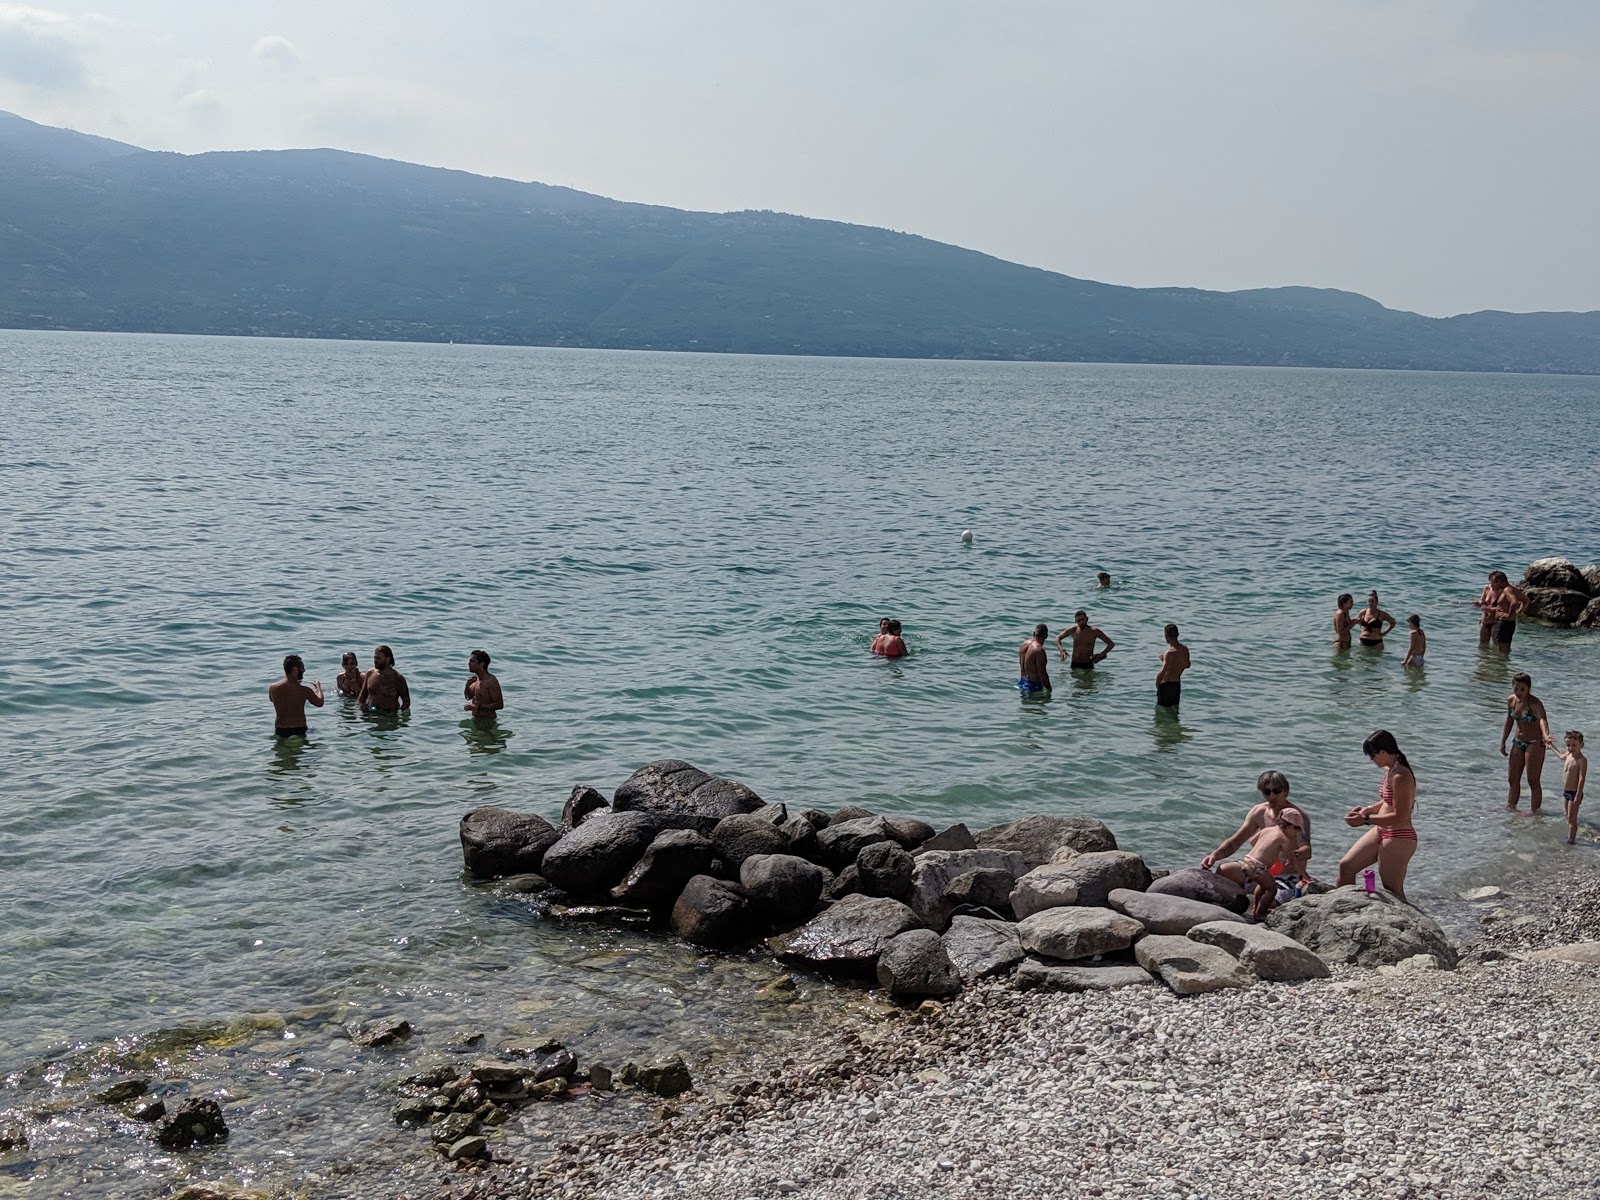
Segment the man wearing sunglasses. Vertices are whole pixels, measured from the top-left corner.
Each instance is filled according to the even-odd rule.
[[[1299,819],[1290,818],[1290,824],[1298,830],[1298,847],[1292,854],[1284,871],[1285,875],[1303,876],[1312,851],[1310,820],[1302,809],[1288,803],[1289,785],[1287,778],[1280,772],[1268,770],[1259,776],[1256,786],[1263,800],[1251,808],[1238,830],[1201,861],[1201,868],[1209,870],[1220,860],[1227,859],[1248,841],[1253,842],[1265,832],[1277,829],[1285,813],[1293,814]]]

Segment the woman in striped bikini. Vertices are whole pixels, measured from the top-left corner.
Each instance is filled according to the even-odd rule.
[[[1379,788],[1379,804],[1351,809],[1344,821],[1352,827],[1373,826],[1341,858],[1338,881],[1341,886],[1353,883],[1361,870],[1376,864],[1383,887],[1401,901],[1406,902],[1403,886],[1408,865],[1417,848],[1417,836],[1412,824],[1416,781],[1405,755],[1401,752],[1392,733],[1381,729],[1373,732],[1363,743],[1363,753],[1385,772]]]

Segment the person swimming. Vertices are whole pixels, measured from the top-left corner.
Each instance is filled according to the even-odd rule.
[[[871,653],[890,659],[896,659],[910,654],[902,635],[902,625],[899,620],[884,618],[880,624],[880,635],[873,641]]]

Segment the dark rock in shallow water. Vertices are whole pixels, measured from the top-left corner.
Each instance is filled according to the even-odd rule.
[[[156,1127],[154,1137],[164,1148],[175,1150],[185,1150],[196,1144],[209,1144],[228,1138],[229,1131],[219,1106],[214,1100],[192,1097],[183,1101],[173,1115],[165,1119]]]
[[[452,1113],[442,1119],[431,1124],[429,1130],[430,1139],[438,1146],[447,1146],[465,1137],[476,1135],[481,1126],[479,1122],[471,1113]]]
[[[943,938],[946,952],[964,982],[970,984],[988,976],[1008,972],[1024,957],[1016,926],[1008,922],[956,915]]]
[[[643,855],[611,893],[613,899],[628,905],[663,903],[676,897],[690,878],[707,872],[713,858],[713,848],[710,841],[692,829],[664,830],[652,840]]]
[[[936,834],[918,846],[918,853],[937,851],[974,850],[978,848],[976,839],[965,824],[959,822]]]
[[[1582,571],[1571,561],[1558,556],[1552,556],[1533,561],[1526,570],[1522,584],[1524,590],[1535,588],[1579,591],[1587,593],[1591,591],[1588,581]]]
[[[535,1068],[531,1078],[536,1084],[551,1079],[570,1079],[577,1074],[578,1066],[576,1057],[569,1049],[562,1047],[545,1056]]]
[[[759,796],[743,784],[715,777],[681,760],[657,760],[641,767],[617,788],[613,797],[613,809],[619,812],[640,812],[651,816],[658,828],[692,828],[709,837],[718,822],[727,816],[759,810],[764,803]]]
[[[824,864],[838,871],[856,862],[861,851],[869,845],[890,840],[882,817],[870,816],[842,821],[833,821],[817,834],[817,854]]]
[[[466,868],[480,879],[540,872],[544,854],[560,835],[547,821],[537,815],[517,813],[500,807],[488,806],[471,810],[461,817],[459,832]]]
[[[850,895],[839,900],[800,928],[768,939],[768,945],[779,957],[821,968],[852,972],[864,972],[872,969],[884,944],[896,935],[922,925],[915,913],[904,904],[885,898]]]
[[[456,1140],[444,1151],[448,1160],[453,1161],[487,1158],[489,1155],[487,1138],[476,1134]]]
[[[405,1019],[389,1017],[372,1020],[358,1027],[351,1035],[351,1040],[355,1045],[363,1047],[381,1047],[409,1039],[413,1031],[411,1024]]]
[[[936,830],[926,822],[913,818],[885,818],[885,829],[891,839],[905,850],[913,851],[935,836]]]
[[[961,977],[950,959],[938,934],[929,929],[914,929],[895,936],[884,944],[877,961],[876,970],[879,984],[897,999],[953,996],[961,989]]]
[[[595,813],[573,830],[563,836],[545,852],[541,874],[564,890],[578,896],[605,894],[615,887],[642,856],[657,834],[657,828],[649,817],[639,812]]]
[[[745,894],[762,915],[775,923],[793,920],[811,913],[820,897],[824,883],[823,869],[798,856],[780,854],[776,855],[753,855],[745,859],[740,869],[740,884]]]
[[[1438,925],[1421,911],[1380,890],[1369,897],[1361,887],[1349,885],[1324,894],[1301,897],[1272,910],[1267,919],[1268,928],[1288,936],[1317,953],[1327,963],[1372,967],[1391,965],[1418,954],[1433,955],[1444,967],[1453,968],[1458,962],[1457,952]]]
[[[144,1095],[148,1089],[149,1080],[140,1078],[122,1080],[108,1087],[95,1095],[95,1099],[103,1103],[110,1104],[122,1103]]]
[[[147,1123],[155,1122],[166,1114],[166,1106],[160,1098],[147,1098],[142,1100],[133,1107],[131,1114],[134,1119]]]
[[[1540,587],[1529,587],[1524,590],[1527,600],[1526,615],[1558,625],[1570,625],[1577,621],[1589,605],[1590,597],[1586,591]]]
[[[699,875],[689,880],[672,909],[671,922],[674,932],[691,943],[710,948],[726,948],[751,939],[755,933],[755,921],[749,902],[736,885],[707,875]]]
[[[590,814],[610,808],[607,802],[599,791],[589,786],[579,785],[574,787],[563,807],[561,826],[561,832],[569,832],[583,822]]]
[[[635,905],[613,904],[552,904],[545,910],[548,917],[558,920],[608,925],[620,925],[644,928],[653,924],[653,914],[649,908]]]
[[[1573,623],[1575,627],[1587,629],[1600,629],[1600,596],[1589,602]]]
[[[725,818],[718,823],[711,837],[715,849],[730,874],[737,875],[744,860],[752,855],[784,854],[789,851],[788,839],[777,826],[765,819],[763,813],[739,814]]]
[[[680,1055],[673,1055],[648,1065],[633,1067],[631,1071],[625,1069],[623,1080],[642,1090],[664,1097],[673,1097],[691,1089],[693,1084],[689,1070]]]
[[[907,852],[891,840],[867,845],[858,855],[856,866],[862,892],[868,895],[886,897],[904,902],[909,894],[913,869],[913,860]]]
[[[1592,564],[1581,568],[1580,572],[1586,589],[1592,597],[1600,597],[1600,565]]]
[[[1243,913],[1248,905],[1248,896],[1242,886],[1217,873],[1197,868],[1189,868],[1173,872],[1152,882],[1146,890],[1151,893],[1178,896],[1204,903],[1213,904],[1236,913]]]
[[[1059,849],[1068,848],[1084,853],[1117,850],[1117,844],[1109,828],[1099,821],[1090,818],[1043,815],[1034,816],[984,829],[977,833],[976,840],[980,848],[1011,850],[1021,853],[1028,868],[1033,868],[1050,862]]]

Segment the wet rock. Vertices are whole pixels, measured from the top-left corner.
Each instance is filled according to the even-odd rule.
[[[823,891],[823,898],[830,903],[852,894],[863,894],[858,868],[853,863],[834,876],[826,878]]]
[[[610,809],[602,793],[590,786],[578,785],[573,788],[568,800],[564,803],[561,819],[561,832],[566,833],[577,827],[593,813]]]
[[[1219,947],[1195,941],[1183,936],[1151,934],[1141,939],[1135,947],[1135,956],[1140,966],[1160,979],[1174,992],[1180,995],[1196,994],[1230,988],[1246,988],[1253,984],[1254,976],[1235,958]]]
[[[242,1188],[228,1183],[207,1181],[187,1185],[172,1195],[168,1200],[269,1200],[268,1193],[262,1191]]]
[[[1242,886],[1215,872],[1196,868],[1189,868],[1172,872],[1153,881],[1146,890],[1151,894],[1172,895],[1214,905],[1242,914],[1248,906],[1248,895]]]
[[[447,1158],[451,1161],[488,1158],[488,1141],[482,1134],[464,1137],[449,1145],[445,1152]]]
[[[595,1091],[607,1092],[613,1090],[613,1074],[609,1066],[595,1062],[589,1069],[589,1081],[591,1088]]]
[[[918,848],[918,852],[939,851],[974,850],[978,848],[977,841],[964,823],[958,823],[947,828],[922,843]]]
[[[612,898],[624,904],[654,904],[669,901],[679,894],[690,878],[708,872],[713,855],[713,844],[701,834],[689,829],[672,829],[657,834],[638,861],[611,892]]]
[[[712,776],[683,761],[668,759],[645,764],[618,787],[613,795],[613,808],[618,812],[638,812],[650,816],[658,828],[691,828],[709,837],[719,820],[736,814],[752,812],[764,806],[762,799],[744,784]]]
[[[758,987],[755,992],[758,999],[781,1003],[791,1003],[798,998],[798,984],[792,975],[783,974]]]
[[[594,924],[637,927],[642,928],[652,926],[654,919],[652,911],[647,907],[616,904],[551,904],[545,912],[553,919]]]
[[[1033,990],[1072,993],[1115,990],[1125,987],[1154,985],[1154,977],[1142,967],[1125,963],[1068,963],[1052,962],[1030,957],[1023,961],[1012,978],[1012,986],[1020,990]]]
[[[1022,854],[1026,865],[1029,869],[1049,863],[1061,848],[1070,848],[1081,853],[1117,850],[1117,843],[1109,828],[1100,821],[1084,817],[1036,815],[981,830],[975,835],[979,847],[1015,851]]]
[[[745,859],[754,855],[784,854],[789,852],[789,841],[780,829],[757,812],[727,817],[718,823],[711,839],[716,851],[731,874],[737,875]]]
[[[913,818],[885,818],[885,829],[891,840],[907,851],[914,851],[935,836],[936,830],[926,822]]]
[[[1009,906],[1019,921],[1047,909],[1076,905],[1078,901],[1078,882],[1076,873],[1068,871],[1060,864],[1046,864],[1029,871],[1017,879],[1008,899]]]
[[[536,1066],[531,1077],[534,1083],[541,1083],[553,1079],[569,1080],[578,1073],[578,1063],[576,1057],[571,1050],[561,1047],[546,1055]]]
[[[1010,971],[1024,956],[1016,926],[1008,922],[956,915],[943,938],[945,950],[963,982],[970,985],[980,979]]]
[[[575,895],[603,895],[617,885],[642,856],[659,832],[650,818],[639,811],[594,813],[576,828],[560,837],[544,854],[541,874],[562,889]]]
[[[500,807],[488,806],[467,811],[460,820],[459,833],[466,868],[476,877],[488,879],[514,875],[540,873],[544,855],[561,835],[547,821],[537,815],[517,813]]]
[[[1226,922],[1243,923],[1242,917],[1223,907],[1192,900],[1179,896],[1135,891],[1118,888],[1109,892],[1108,901],[1111,908],[1140,921],[1150,933],[1167,935],[1186,934],[1195,926],[1210,922],[1217,923]],[[1238,952],[1227,947],[1236,957]]]
[[[406,1019],[394,1017],[387,1017],[372,1020],[361,1025],[351,1034],[351,1041],[356,1045],[362,1047],[381,1047],[395,1044],[409,1039],[414,1029]]]
[[[941,930],[946,927],[958,901],[948,898],[947,891],[955,880],[968,872],[983,869],[997,869],[1018,877],[1025,869],[1025,861],[1019,852],[991,849],[958,851],[926,851],[915,856],[909,905],[929,927]]]
[[[798,929],[769,938],[768,945],[778,957],[829,970],[860,973],[872,970],[883,947],[892,937],[922,925],[915,913],[904,904],[887,898],[869,897],[857,894],[842,898]]]
[[[945,950],[940,935],[928,929],[913,929],[889,939],[884,945],[877,960],[876,971],[879,984],[897,999],[953,996],[961,989],[961,977]]]
[[[1186,931],[1189,939],[1219,947],[1234,957],[1257,978],[1270,981],[1295,981],[1314,978],[1328,978],[1331,973],[1326,963],[1309,949],[1292,939],[1267,927],[1231,920],[1193,925]]]
[[[1585,588],[1591,596],[1600,597],[1600,565],[1591,564],[1580,569],[1580,574],[1584,582]]]
[[[1002,916],[1011,913],[1010,897],[1015,885],[1015,878],[1009,869],[991,868],[976,868],[957,876],[946,889],[945,900],[953,906],[952,914],[963,909],[985,909]]]
[[[1573,622],[1575,627],[1586,629],[1600,629],[1600,596],[1590,601]]]
[[[750,940],[756,933],[756,922],[748,900],[735,884],[706,875],[699,875],[689,880],[672,908],[671,925],[677,935],[696,945],[712,948],[726,948]]]
[[[829,816],[820,810],[813,808],[808,808],[801,811],[798,816],[812,826],[814,832],[822,830],[829,822]]]
[[[161,1121],[153,1133],[159,1145],[171,1150],[185,1150],[197,1144],[211,1144],[225,1139],[230,1135],[220,1108],[215,1101],[206,1098],[192,1097],[183,1101],[175,1113]]]
[[[861,851],[871,844],[890,840],[883,819],[874,815],[841,821],[833,820],[817,834],[817,854],[823,863],[836,871],[840,871],[857,861]]]
[[[855,820],[878,818],[878,814],[859,806],[853,805],[843,805],[828,818],[828,825],[834,825]]]
[[[427,1123],[437,1110],[435,1104],[427,1097],[401,1099],[391,1110],[392,1119],[398,1124],[409,1124],[422,1125]]]
[[[29,1148],[29,1143],[24,1131],[18,1128],[0,1127],[0,1154],[8,1153],[14,1150],[25,1150]]]
[[[1590,599],[1587,591],[1546,587],[1529,587],[1523,590],[1527,600],[1526,615],[1558,625],[1573,625],[1589,607]]]
[[[1127,948],[1144,930],[1138,921],[1109,909],[1066,906],[1047,909],[1029,916],[1018,924],[1018,932],[1024,949],[1045,957],[1066,961],[1087,958]]]
[[[673,1097],[691,1089],[693,1085],[690,1073],[681,1056],[672,1055],[648,1065],[636,1067],[631,1083],[641,1090],[663,1097]]]
[[[496,881],[491,891],[498,895],[534,895],[554,890],[554,885],[541,875],[529,873],[504,877]]]
[[[153,1123],[166,1115],[166,1106],[160,1098],[148,1098],[137,1103],[130,1112],[133,1118],[145,1123]]]
[[[1051,866],[1060,868],[1065,877],[1075,881],[1078,892],[1077,904],[1097,907],[1107,905],[1110,891],[1120,888],[1144,892],[1151,883],[1150,873],[1139,855],[1123,851],[1112,850],[1074,854],[1059,859]]]
[[[904,901],[910,892],[914,861],[908,852],[893,841],[883,841],[869,845],[860,852],[856,864],[861,890],[865,894]]]
[[[1557,556],[1536,559],[1527,569],[1522,582],[1524,591],[1530,588],[1540,588],[1581,591],[1586,593],[1591,590],[1587,580],[1578,567],[1570,560]]]
[[[1503,893],[1501,887],[1489,885],[1472,888],[1459,894],[1460,899],[1471,902],[1484,901],[1500,897]]]
[[[821,895],[824,884],[823,869],[798,856],[783,854],[770,855],[753,855],[745,859],[740,869],[740,885],[747,898],[766,919],[778,923],[794,920],[809,914],[813,911]]]
[[[143,1095],[148,1090],[149,1080],[140,1078],[122,1080],[95,1094],[95,1099],[103,1103],[110,1104],[123,1103]]]
[[[528,1072],[525,1067],[495,1059],[485,1058],[472,1063],[465,1072],[466,1077],[484,1086],[491,1087],[520,1081]]]
[[[429,1137],[436,1145],[449,1146],[464,1137],[475,1135],[480,1130],[480,1122],[472,1114],[459,1112],[449,1114],[433,1122],[429,1128]]]
[[[567,1097],[568,1080],[562,1077],[557,1077],[527,1085],[527,1098],[531,1101],[557,1101]]]
[[[1417,954],[1431,954],[1451,969],[1458,963],[1457,953],[1438,925],[1421,911],[1380,890],[1369,897],[1361,887],[1350,885],[1323,894],[1301,897],[1272,910],[1266,924],[1312,950],[1327,963],[1373,967],[1396,963]]]

